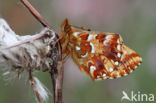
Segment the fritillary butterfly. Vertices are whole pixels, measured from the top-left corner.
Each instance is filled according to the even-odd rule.
[[[72,58],[81,70],[87,73],[93,80],[110,79],[119,78],[117,77],[125,76],[130,73],[141,63],[142,59],[137,53],[125,45],[120,35],[115,33],[96,32],[87,30],[77,29],[78,27],[69,24],[67,19],[66,18],[62,24],[61,23],[61,28],[62,34],[60,35],[64,38],[61,38],[61,42],[64,55],[65,54],[70,54]]]

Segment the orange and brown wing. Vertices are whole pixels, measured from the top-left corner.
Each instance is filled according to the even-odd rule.
[[[142,60],[140,56],[135,52],[129,48],[127,47],[123,44],[122,47],[122,51],[123,51],[121,55],[122,56],[117,55],[113,55],[116,57],[121,59],[118,59],[118,61],[113,61],[115,60],[106,57],[105,54],[94,55],[93,57],[89,57],[90,61],[89,63],[88,61],[88,66],[84,66],[83,63],[80,67],[83,69],[88,71],[86,72],[91,76],[93,80],[110,79],[119,78],[117,77],[125,76],[130,73],[139,65],[140,65],[140,64]]]
[[[140,63],[142,59],[141,58],[138,54],[123,44],[122,39],[119,34],[111,33],[102,33],[102,34],[94,32],[79,32],[81,33],[77,33],[77,40],[73,47],[72,45],[71,47],[72,47],[71,55],[74,60],[81,70],[86,72],[86,73],[90,75],[90,77],[94,80],[107,79],[111,79],[116,78],[127,75],[128,74],[134,70]]]

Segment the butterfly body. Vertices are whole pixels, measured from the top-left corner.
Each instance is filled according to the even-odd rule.
[[[95,32],[94,31],[80,30],[76,29],[73,25],[69,24],[67,19],[65,19],[61,26],[62,33],[63,37],[61,40],[63,51],[63,53],[68,54],[70,54],[73,59],[80,69],[81,70],[85,72],[94,80],[108,79],[112,79],[127,75],[131,72],[139,65],[141,61],[141,57],[135,52],[122,43],[124,42],[123,41],[120,35],[115,33]]]

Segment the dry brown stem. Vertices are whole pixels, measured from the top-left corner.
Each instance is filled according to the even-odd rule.
[[[59,56],[56,61],[55,60],[52,66],[51,64],[51,69],[50,74],[52,79],[53,91],[54,103],[62,103],[62,92],[63,78],[64,70],[62,65],[59,70],[58,68],[57,70],[57,66],[58,62],[62,60],[62,52],[61,52],[62,50],[60,42],[58,41],[55,46],[56,46],[56,51],[53,52],[57,52],[57,53]],[[21,0],[21,1],[30,12],[44,27],[48,27],[49,28],[53,31],[55,32],[57,38],[56,39],[56,40],[60,38],[59,37],[55,31],[49,23],[43,18],[31,4],[26,0]],[[37,97],[39,102],[41,103],[40,101],[40,97]],[[30,82],[32,82],[32,79],[30,79]],[[36,94],[37,96],[37,93]]]

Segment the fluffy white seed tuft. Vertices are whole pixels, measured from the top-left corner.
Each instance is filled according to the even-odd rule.
[[[43,101],[47,101],[49,96],[47,95],[50,94],[51,95],[49,91],[38,79],[39,78],[34,77],[34,80],[36,84],[36,89],[39,94],[41,97]]]

